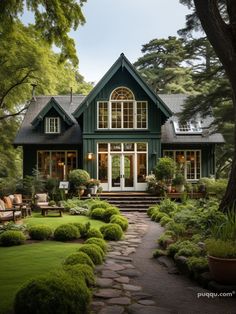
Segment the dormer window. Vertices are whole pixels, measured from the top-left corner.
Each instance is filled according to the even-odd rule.
[[[186,134],[193,133],[191,134],[198,133],[196,134],[202,133],[201,121],[196,121],[192,120],[194,121],[187,122],[184,124],[180,124],[179,121],[173,121],[173,123],[176,135],[177,134]]]
[[[59,134],[61,130],[60,125],[60,118],[58,117],[46,117],[45,120],[45,133],[50,134]]]

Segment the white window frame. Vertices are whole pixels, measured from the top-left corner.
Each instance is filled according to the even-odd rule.
[[[189,182],[195,182],[201,179],[202,175],[202,163],[201,150],[187,149],[181,149],[173,150],[169,149],[167,150],[163,150],[163,157],[165,157],[167,153],[167,158],[168,156],[168,152],[174,153],[173,154],[173,158],[176,163],[176,152],[180,152],[180,151],[184,153],[184,160],[185,158],[184,165],[184,175],[185,179]],[[192,179],[187,179],[187,152],[194,152],[195,160],[196,162],[196,152],[199,152],[199,165],[200,165],[199,169],[200,175],[199,173],[199,178],[197,178],[197,164],[195,161],[194,166],[194,178]]]
[[[61,131],[61,127],[60,118],[58,117],[46,117],[45,120],[45,133],[48,134],[59,134]]]
[[[132,91],[125,87],[121,86],[111,92],[109,101],[98,101],[97,104],[97,129],[100,130],[147,130],[148,128],[148,102],[146,101],[139,100],[135,100],[134,96],[132,92]],[[131,128],[124,128],[124,118],[123,114],[124,108],[124,103],[132,103],[133,105],[133,127]],[[121,103],[121,127],[119,128],[113,128],[112,125],[112,103]],[[146,126],[145,128],[141,128],[137,127],[137,103],[145,103],[146,105]],[[103,128],[99,127],[99,116],[100,104],[105,104],[103,103],[107,103],[108,109],[108,126],[107,128]],[[125,88],[131,92],[133,96],[133,99],[121,100],[115,100],[111,99],[111,95],[115,92],[114,91],[119,88]]]
[[[189,121],[182,125],[178,122],[180,121],[173,121],[174,129],[176,134],[201,134],[202,132],[202,130],[201,121]]]

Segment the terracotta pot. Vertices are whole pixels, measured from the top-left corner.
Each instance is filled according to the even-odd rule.
[[[231,284],[235,285],[236,283],[236,258],[232,259],[220,258],[212,256],[208,256],[208,261],[210,272],[214,280],[220,283],[225,284]]]
[[[172,187],[171,185],[167,185],[167,193],[171,193]]]

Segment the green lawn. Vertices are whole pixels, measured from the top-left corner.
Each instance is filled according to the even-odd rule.
[[[76,249],[82,244],[74,243],[64,243],[53,241],[43,241],[37,243],[27,244],[19,246],[9,247],[0,247],[0,261],[1,265],[0,274],[0,314],[8,313],[12,306],[15,294],[19,287],[30,279],[41,274],[44,274],[60,266],[63,260],[70,254],[76,251]],[[32,217],[27,218],[23,220],[23,224],[31,225],[42,224],[49,225],[54,229],[61,224],[75,222],[85,223],[90,221],[92,227],[98,228],[105,223],[96,220],[92,220],[84,216],[63,215],[63,217],[42,217],[41,214],[33,213]]]

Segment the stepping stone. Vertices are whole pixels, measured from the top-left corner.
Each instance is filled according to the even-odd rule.
[[[152,305],[155,305],[155,302],[152,300],[139,300],[138,303],[142,305],[150,305],[148,306]]]
[[[134,269],[127,269],[117,272],[121,275],[122,275],[130,277],[137,277],[141,275],[142,274],[138,271]]]
[[[131,302],[130,298],[126,297],[122,297],[118,298],[112,298],[107,301],[108,304],[121,305],[127,305],[131,304]]]
[[[108,266],[106,267],[109,267],[109,270],[116,271],[124,270],[126,268],[124,266],[117,264],[113,263],[115,264],[111,264]],[[107,268],[106,270],[108,270]]]
[[[125,284],[129,283],[130,280],[129,277],[123,276],[121,277],[120,277],[113,279],[117,282],[121,283],[125,283]]]
[[[134,285],[126,284],[124,284],[122,285],[124,290],[133,291],[141,291],[142,289],[142,287]]]
[[[110,256],[110,258],[117,260],[119,260],[131,262],[133,261],[133,259],[129,257],[121,256]]]
[[[121,293],[121,291],[116,289],[101,289],[96,292],[94,292],[94,296],[97,297],[107,299],[113,298],[120,297]]]
[[[97,278],[96,283],[97,286],[100,287],[104,288],[111,287],[113,283],[113,280],[108,278]]]
[[[126,250],[122,252],[125,256],[126,253],[128,255],[137,251],[136,250],[135,248],[127,248]]]
[[[104,307],[101,311],[100,310],[98,314],[123,314],[124,312],[124,307],[116,305],[112,305],[114,306],[108,306]]]
[[[108,270],[104,270],[103,272],[102,270],[102,274],[101,277],[104,278],[115,278],[119,277],[119,273],[118,275],[116,272]]]
[[[138,300],[143,300],[152,298],[152,295],[145,293],[141,291],[137,291],[139,292],[131,292],[132,296],[133,299]]]
[[[168,309],[162,308],[154,306],[147,306],[139,304],[133,304],[128,307],[128,312],[131,314],[169,314],[172,312]]]

